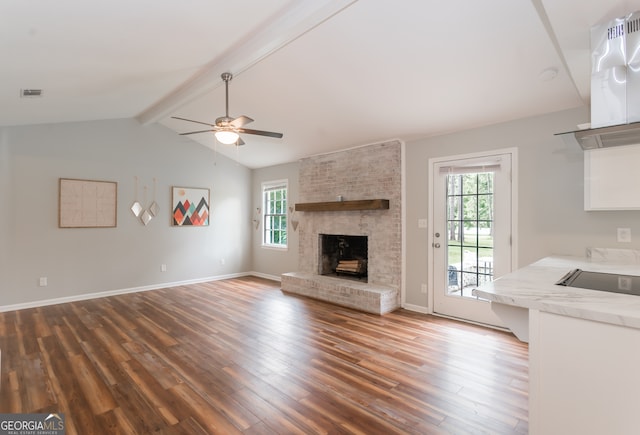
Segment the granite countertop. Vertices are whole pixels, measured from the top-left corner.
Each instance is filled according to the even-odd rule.
[[[587,271],[600,272],[624,275],[640,275],[640,251],[630,250],[617,250],[596,249],[589,251],[589,257],[574,257],[554,256],[545,258],[481,286],[474,290],[475,294],[496,303],[532,309],[584,319],[640,329],[640,296],[621,294],[555,285],[566,273],[577,268]]]

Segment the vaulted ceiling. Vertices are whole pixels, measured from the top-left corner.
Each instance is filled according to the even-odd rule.
[[[143,125],[159,123],[176,132],[177,144],[196,141],[253,168],[293,161],[306,156],[394,138],[411,140],[589,104],[590,28],[595,24],[640,9],[640,2],[615,0],[458,0],[440,1],[418,0],[231,0],[151,0],[91,2],[84,0],[7,0],[0,2],[0,125],[6,126],[122,118],[135,118]],[[229,111],[231,116],[247,115],[255,120],[248,128],[283,132],[283,139],[244,135],[245,146],[237,147],[218,144],[211,133],[178,136],[183,132],[203,129],[201,125],[170,119],[174,115],[211,123],[225,112],[224,86],[219,74],[231,71]],[[21,98],[21,89],[43,89],[41,98]]]

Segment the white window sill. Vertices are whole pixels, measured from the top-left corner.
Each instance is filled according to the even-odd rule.
[[[265,249],[280,251],[288,251],[288,246],[273,245],[263,244],[260,246]]]

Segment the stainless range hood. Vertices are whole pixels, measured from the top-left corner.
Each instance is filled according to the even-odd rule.
[[[640,11],[592,27],[591,32],[592,65],[591,72],[591,128],[563,133],[558,133],[566,139],[574,139],[584,150],[629,145],[640,144]]]
[[[584,150],[630,145],[640,144],[640,122],[632,123],[598,128],[579,130],[556,134],[564,139],[577,144]]]

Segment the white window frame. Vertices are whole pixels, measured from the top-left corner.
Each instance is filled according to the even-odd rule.
[[[262,247],[267,248],[286,250],[288,249],[288,212],[288,182],[287,178],[282,180],[278,180],[263,182],[261,191],[262,197],[262,221],[261,223],[262,229],[261,233]],[[285,190],[285,196],[282,213],[269,213],[268,200],[268,193],[276,191],[277,190]],[[274,243],[268,239],[267,235],[269,232],[274,231],[284,231],[286,240],[285,243]],[[281,216],[285,226],[284,230],[275,228],[270,228],[270,216]]]

